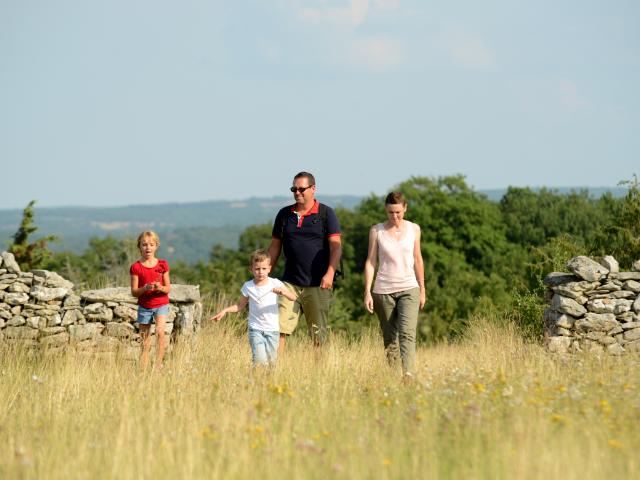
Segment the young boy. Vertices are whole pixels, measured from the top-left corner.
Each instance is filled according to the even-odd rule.
[[[257,250],[252,253],[250,261],[251,269],[254,278],[243,285],[241,289],[242,296],[237,303],[222,310],[210,319],[214,321],[220,320],[225,314],[238,312],[249,305],[248,325],[249,341],[251,346],[254,365],[275,364],[279,339],[279,317],[277,296],[281,295],[292,301],[296,301],[296,295],[286,288],[280,280],[268,277],[271,270],[270,255],[264,250]]]

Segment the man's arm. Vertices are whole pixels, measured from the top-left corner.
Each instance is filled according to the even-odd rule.
[[[329,289],[333,287],[333,282],[335,273],[337,270],[339,265],[342,252],[341,243],[341,237],[338,235],[333,235],[328,238],[330,252],[329,261],[329,265],[326,273],[321,280],[320,288]]]
[[[272,270],[276,269],[275,268],[281,252],[282,244],[281,239],[272,236],[272,240],[270,245],[268,248],[268,252],[270,257]]]

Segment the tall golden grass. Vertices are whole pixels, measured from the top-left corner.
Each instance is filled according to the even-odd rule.
[[[418,349],[418,379],[407,385],[386,366],[379,333],[373,330],[354,343],[335,335],[325,350],[317,351],[303,335],[292,339],[274,371],[251,370],[248,340],[232,322],[206,326],[194,341],[177,344],[161,372],[139,372],[136,363],[69,353],[53,357],[38,357],[4,349],[0,354],[0,478],[102,479],[189,478],[411,478],[598,479],[640,478],[640,427],[639,371],[637,357],[578,356],[564,359],[549,356],[540,346],[524,342],[514,327],[485,318],[476,318],[464,339],[454,344]]]

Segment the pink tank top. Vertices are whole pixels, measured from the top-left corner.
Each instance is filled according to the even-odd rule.
[[[404,235],[398,239],[394,238],[392,233],[385,231],[383,223],[375,225],[377,240],[378,262],[379,266],[372,293],[383,294],[389,294],[419,287],[414,270],[414,246],[416,225],[404,219],[405,229]]]

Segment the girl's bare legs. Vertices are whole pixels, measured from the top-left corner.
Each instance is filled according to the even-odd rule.
[[[155,368],[161,369],[166,347],[165,341],[165,337],[166,315],[157,315],[155,318],[156,327],[155,331],[156,339],[156,359]]]
[[[149,324],[139,324],[139,330],[142,341],[142,348],[140,358],[140,366],[143,371],[147,369],[149,361],[149,354],[151,343],[150,329],[151,325]]]

